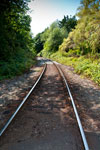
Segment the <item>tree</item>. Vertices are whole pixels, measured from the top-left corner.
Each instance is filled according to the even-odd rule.
[[[47,40],[44,45],[44,49],[47,50],[47,51],[53,53],[51,52],[56,52],[58,50],[59,46],[62,42],[64,37],[63,36],[61,31],[60,28],[56,28],[58,27],[54,28],[52,32],[50,34]]]
[[[81,0],[80,4],[82,5],[78,8],[78,11],[77,16],[81,18],[83,18],[83,16],[90,15],[91,15],[96,12],[100,10],[100,1],[98,0]]]
[[[19,50],[20,49],[24,49],[26,52],[29,48],[29,46],[31,42],[32,38],[30,30],[30,25],[31,19],[29,15],[26,15],[27,10],[29,10],[28,6],[28,2],[31,0],[2,0],[0,4],[0,46],[0,59],[6,60],[6,61],[11,57],[15,55]]]
[[[33,40],[30,25],[31,19],[29,15],[27,15],[27,11],[29,10],[28,6],[28,2],[30,2],[30,0],[1,0],[0,3],[0,80],[6,78],[21,74],[22,72],[26,70],[32,65],[34,61],[33,60],[36,55],[35,56],[35,52],[33,48]]]
[[[43,40],[42,42],[41,37],[42,33],[40,33],[36,35],[34,39],[34,50],[37,52],[35,53],[39,53],[43,48]]]
[[[63,44],[60,46],[60,50],[67,51],[69,51],[69,49],[76,49],[80,50],[80,54],[84,54],[91,53],[96,54],[94,53],[100,52],[100,1],[98,0],[81,0],[81,5],[78,9],[78,13],[77,14],[79,18],[78,22],[76,26],[68,36],[68,38],[64,40]]]
[[[44,47],[43,45],[43,52],[46,53],[52,53],[57,51],[59,47],[59,46],[62,42],[65,37],[67,37],[67,35],[63,28],[61,28],[60,29],[59,24],[58,20],[54,22],[49,26],[51,27],[48,28],[42,33],[41,38],[43,42]]]
[[[70,18],[67,14],[67,16],[63,16],[65,17],[60,21],[59,20],[59,24],[60,28],[65,28],[68,33],[72,31],[72,29],[74,29],[77,23],[76,17],[75,16],[71,17],[70,15]]]

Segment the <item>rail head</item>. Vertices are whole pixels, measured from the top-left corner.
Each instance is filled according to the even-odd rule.
[[[80,118],[75,104],[74,101],[74,100],[69,87],[66,79],[63,72],[60,67],[58,67],[57,63],[53,61],[54,64],[58,70],[62,77],[64,81],[69,94],[73,108],[77,121],[80,132],[82,139],[85,150],[89,150],[89,148],[86,137],[84,132]]]
[[[45,64],[43,69],[40,75],[33,86],[32,87],[28,93],[25,97],[17,108],[16,110],[7,122],[4,126],[0,131],[0,138],[2,135],[6,130],[10,124],[17,114],[27,100],[28,98],[31,94],[39,82],[43,75],[46,69],[47,64]]]

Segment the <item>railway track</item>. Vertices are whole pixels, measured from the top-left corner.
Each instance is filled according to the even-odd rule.
[[[20,109],[23,109],[23,104],[24,106],[26,111],[27,107],[26,106],[30,107],[27,104],[27,102],[31,99],[29,98],[33,99],[31,101],[35,100],[32,98],[35,97],[30,95],[34,95],[34,91],[37,85],[38,85],[38,89],[40,84],[41,85],[42,80],[41,82],[42,79],[43,81],[42,76],[43,78],[48,64],[45,64],[45,65],[41,73],[41,74],[37,80],[34,85],[26,96],[23,100],[19,106],[16,110],[15,112],[8,121],[5,125],[0,132],[0,136],[2,137],[2,135],[6,132],[7,132],[6,130],[10,128],[10,123],[12,126],[13,119],[15,123],[16,119],[14,118],[17,118],[17,114],[21,113],[22,110]],[[77,109],[74,102],[72,95],[70,90],[66,79],[64,75],[62,70],[61,69],[58,64],[54,63],[53,64],[54,66],[58,72],[59,75],[60,73],[61,78],[62,78],[66,88],[67,88],[68,93],[67,93],[70,97],[72,106],[74,111],[77,122],[77,123],[80,133],[82,145],[82,149],[80,147],[80,149],[89,150],[88,144],[85,136],[84,130],[83,130],[81,122],[78,114]],[[38,108],[38,110],[42,108],[43,109],[47,107],[49,109],[44,112],[44,111],[41,113],[51,113],[54,108],[59,109],[59,107],[62,108],[64,107],[65,103],[64,104],[60,104],[58,107],[58,103],[56,107],[55,107],[53,103],[54,103],[53,101],[49,101],[50,105],[49,103],[49,108],[46,102],[43,104],[41,105],[43,106],[38,107],[37,108],[35,103],[35,107],[32,103],[32,107],[31,110],[35,109],[37,110]],[[46,97],[47,99],[47,96],[50,94],[47,94]],[[50,60],[49,62],[52,64],[52,63]],[[46,106],[44,106],[45,104],[46,103]],[[55,76],[54,76],[55,78],[57,77]],[[39,110],[38,113],[40,113]],[[49,69],[48,71],[50,71]],[[41,90],[40,88],[39,90]],[[9,132],[11,132],[10,130]],[[48,87],[48,84],[47,85]]]

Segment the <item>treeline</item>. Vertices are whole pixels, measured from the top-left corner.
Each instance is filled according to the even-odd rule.
[[[69,52],[70,48],[74,50],[75,49],[79,51],[77,52],[81,55],[83,55],[89,53],[95,54],[96,53],[100,53],[100,1],[98,0],[81,0],[81,5],[78,9],[78,11],[77,15],[79,18],[78,23],[73,31],[71,32],[66,40],[65,38],[62,44],[59,49],[63,51]]]
[[[31,19],[29,15],[27,15],[28,7],[28,3],[32,0],[1,0],[0,5],[0,80],[11,77],[16,75],[20,75],[24,71],[30,68],[34,62],[34,59],[37,53],[41,56],[50,57],[56,59],[61,62],[63,61],[68,63],[76,67],[76,72],[80,73],[83,72],[88,76],[89,76],[98,83],[100,83],[100,62],[98,58],[100,58],[100,0],[81,0],[80,6],[76,15],[78,16],[78,21],[75,16],[65,16],[61,21],[57,20],[53,23],[41,33],[37,34],[33,39],[30,26]],[[84,64],[79,62],[84,60]],[[91,60],[87,60],[87,58],[92,58]],[[76,61],[80,58],[77,64]],[[95,62],[96,57],[98,59]],[[95,63],[92,65],[90,64]]]
[[[64,16],[64,17],[61,21],[57,21],[54,23],[42,33],[39,33],[34,39],[34,49],[36,49],[39,54],[37,55],[42,56],[49,57],[49,58],[57,61],[66,65],[70,65],[70,66],[74,67],[74,71],[77,73],[90,78],[100,85],[100,0],[81,0],[80,5],[80,6],[77,11],[77,15],[78,19],[77,21],[74,15],[74,17]]]
[[[64,17],[61,21],[57,21],[52,24],[49,28],[45,29],[46,30],[42,33],[39,33],[34,39],[34,47],[38,52],[42,50],[42,52],[41,53],[50,55],[50,53],[55,52],[59,50],[63,52],[68,52],[69,50],[73,50],[73,52],[77,55],[84,55],[88,53],[93,54],[100,53],[100,1],[98,0],[81,0],[80,5],[80,6],[78,9],[78,13],[76,14],[78,18],[78,22],[75,17],[76,16],[71,17],[67,16],[64,16]]]
[[[27,15],[27,11],[29,10],[28,6],[28,2],[30,2],[30,0],[1,0],[0,3],[0,79],[2,79],[10,77],[21,74],[21,73],[29,68],[32,64],[33,59],[35,55],[35,53],[33,49],[33,39],[32,37],[30,25],[31,19],[29,15]]]
[[[39,53],[40,51],[40,55],[46,56],[51,55],[51,54],[56,52],[57,50],[58,52],[59,47],[62,43],[64,38],[67,38],[70,31],[71,33],[72,29],[74,29],[77,23],[76,17],[75,16],[71,17],[73,16],[67,16],[69,15],[65,16],[64,17],[61,21],[58,20],[54,22],[50,25],[51,26],[47,28],[41,33],[37,34],[35,38],[34,39],[34,49]]]

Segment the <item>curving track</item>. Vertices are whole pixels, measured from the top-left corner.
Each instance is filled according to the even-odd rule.
[[[89,150],[86,139],[85,138],[84,132],[81,125],[80,129],[82,137],[84,140],[82,141],[76,119],[77,118],[80,125],[80,121],[76,114],[76,117],[75,116],[72,106],[69,95],[71,96],[71,100],[73,101],[73,99],[69,91],[67,92],[66,88],[62,81],[62,77],[63,75],[60,69],[55,66],[51,61],[47,61],[47,67],[46,69],[46,65],[42,73],[38,80],[32,88],[21,104],[2,130],[1,131],[1,135],[2,135],[1,140],[0,142],[1,148],[2,150],[7,149],[15,150],[19,149],[20,150],[25,149],[32,150],[30,149],[43,150],[41,149],[50,150],[52,149],[57,150],[65,149],[72,150],[85,150]],[[75,105],[73,105],[76,113],[77,115],[77,109],[76,111]],[[37,84],[41,77],[43,77],[42,78],[38,85]],[[26,102],[24,106],[22,107],[23,103]],[[60,71],[61,75],[58,75]],[[37,85],[36,90],[35,88],[36,84]],[[7,130],[7,128],[9,124],[9,128]],[[2,134],[3,134],[4,130],[5,132],[3,136]],[[66,82],[65,78],[63,79]],[[68,89],[68,85],[66,85],[67,87]],[[35,90],[33,93],[34,88]],[[20,110],[21,107],[22,109]]]

